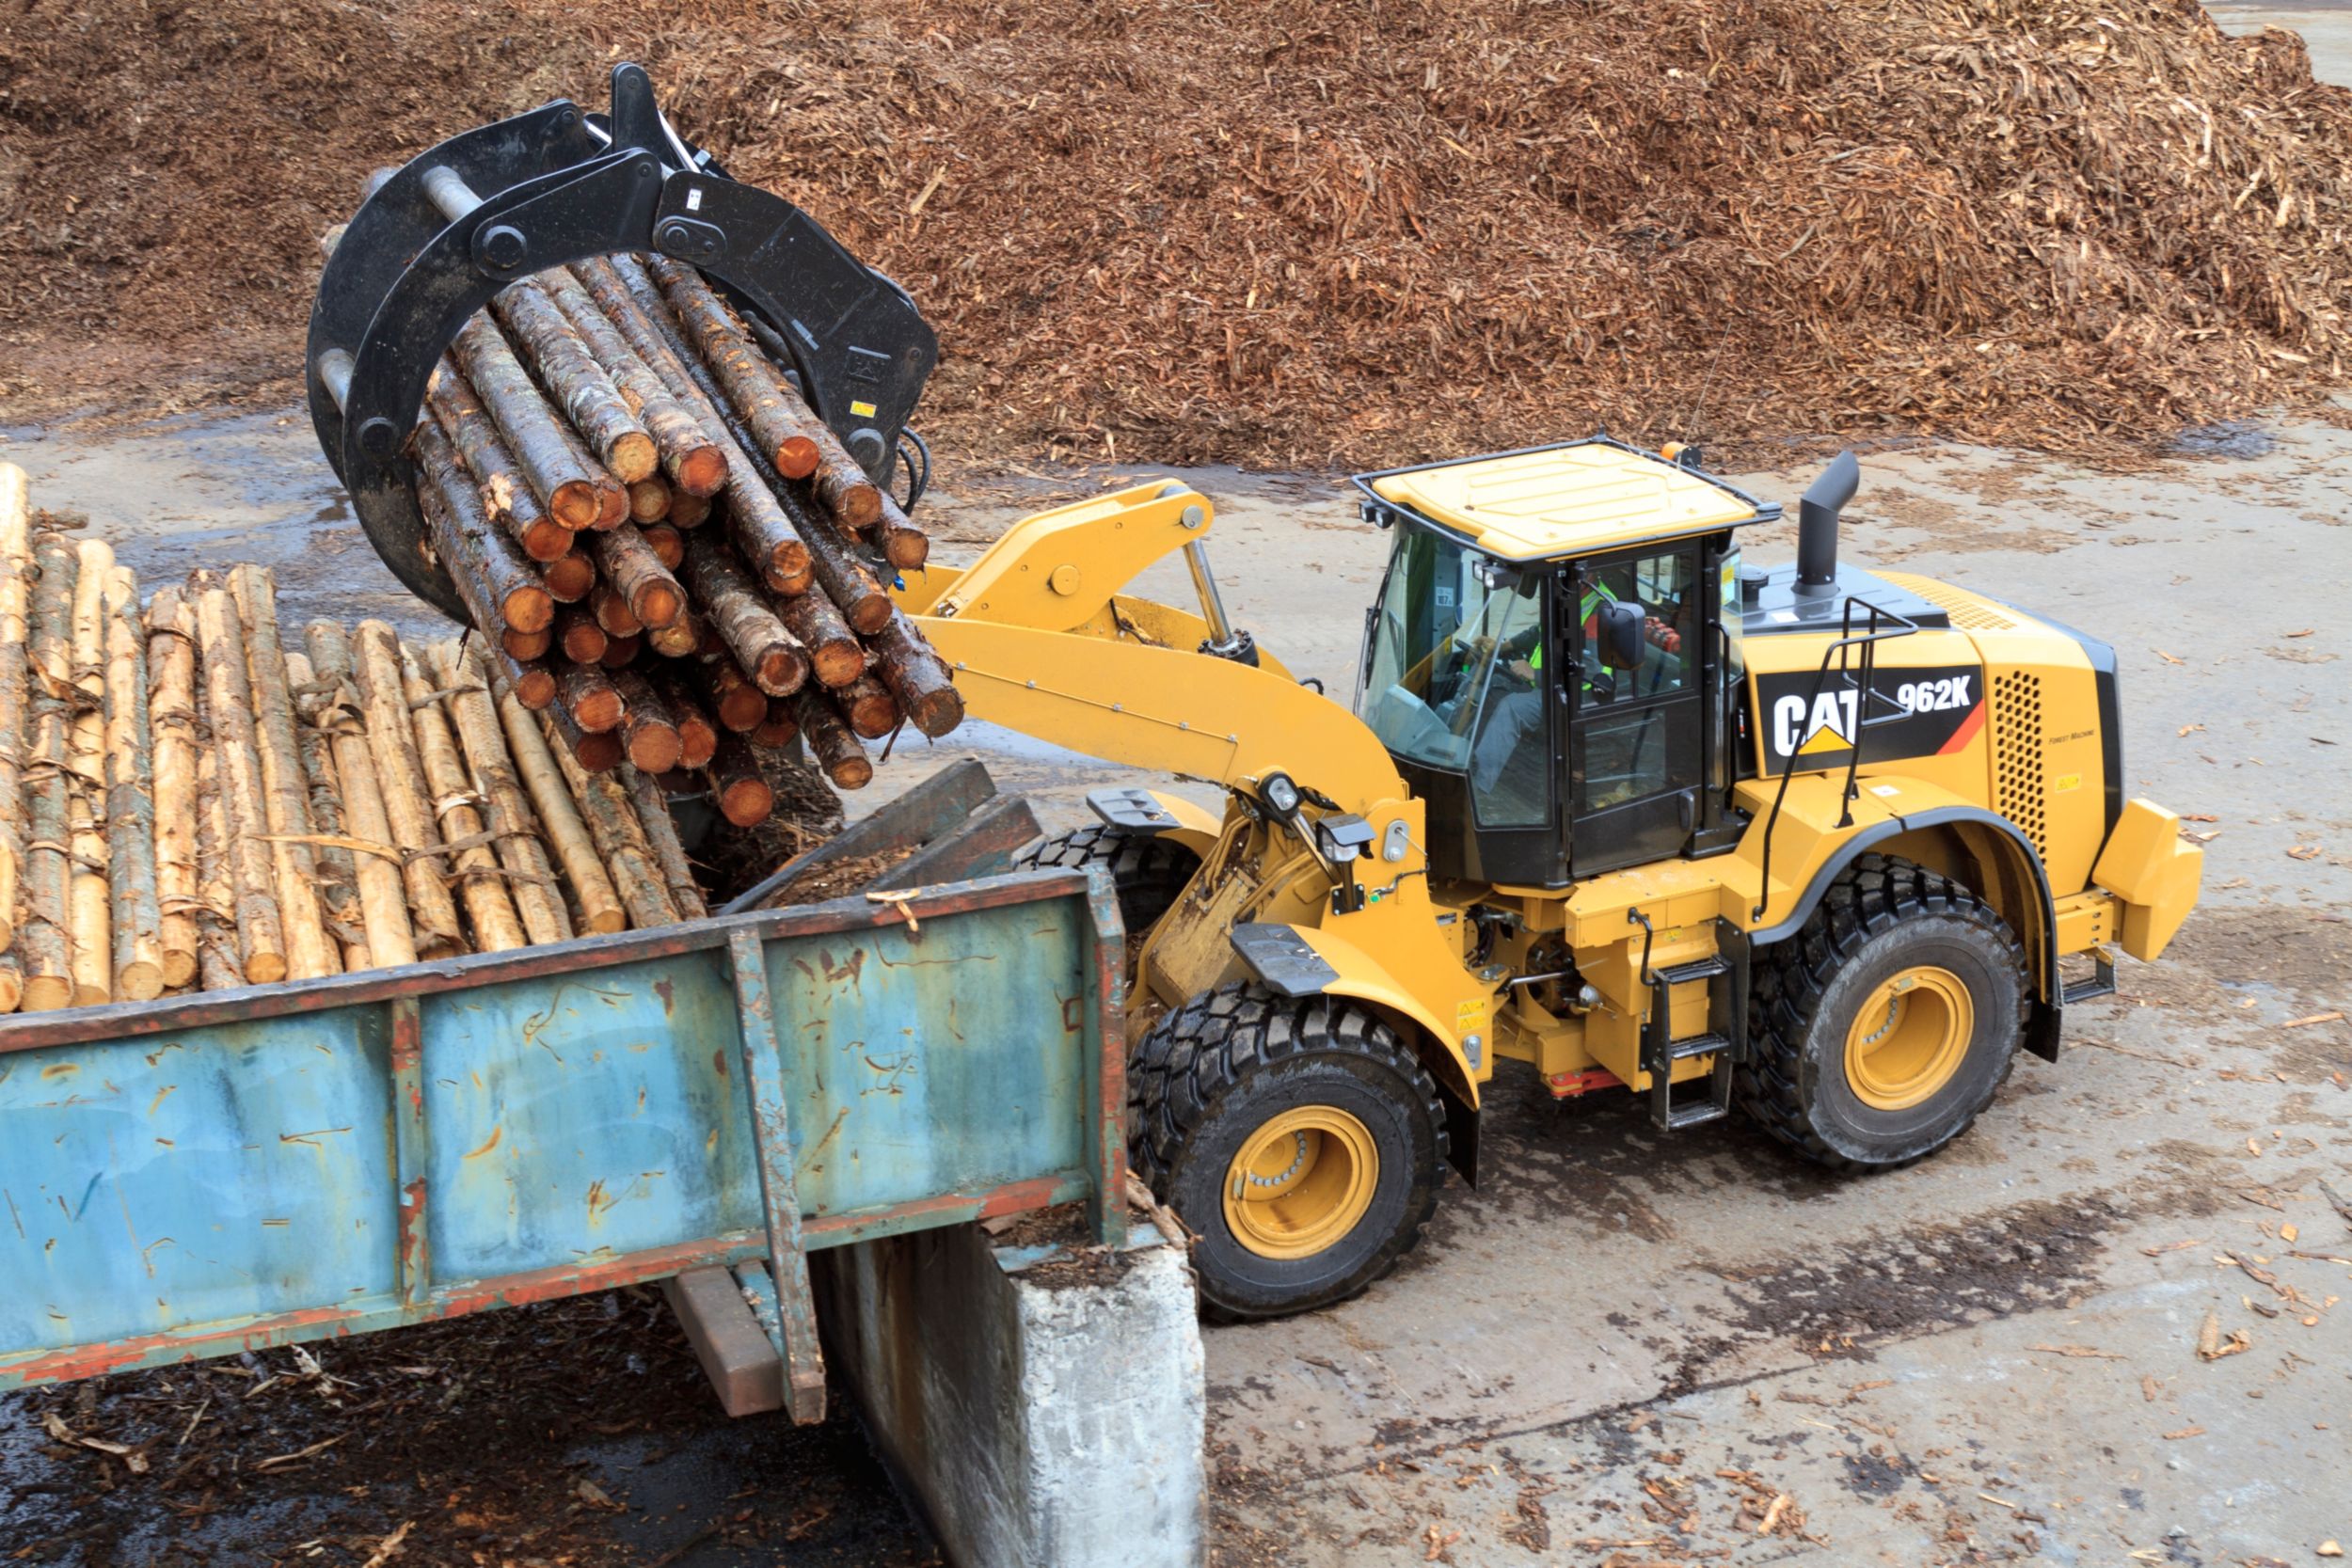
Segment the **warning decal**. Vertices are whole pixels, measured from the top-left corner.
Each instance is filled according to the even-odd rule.
[[[1981,667],[1953,666],[1924,669],[1883,669],[1874,673],[1867,704],[1857,677],[1833,671],[1824,678],[1810,671],[1756,675],[1756,713],[1768,777],[1787,770],[1793,756],[1800,771],[1824,770],[1847,767],[1860,735],[1863,761],[1871,763],[1961,752],[1974,739],[1985,718]]]

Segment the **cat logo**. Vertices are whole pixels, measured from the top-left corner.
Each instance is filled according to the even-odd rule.
[[[1773,705],[1773,749],[1781,755],[1813,756],[1844,752],[1851,748],[1859,704],[1859,692],[1851,689],[1841,691],[1821,691],[1814,697],[1809,709],[1804,694],[1784,695]]]
[[[1793,766],[1802,770],[1839,768],[1850,764],[1859,739],[1868,762],[1879,763],[1912,757],[1956,753],[1976,741],[1985,719],[1980,669],[1965,666],[1875,670],[1867,698],[1857,682],[1833,673],[1827,681],[1809,670],[1762,673],[1756,678],[1756,711],[1762,718],[1763,770],[1768,776]]]

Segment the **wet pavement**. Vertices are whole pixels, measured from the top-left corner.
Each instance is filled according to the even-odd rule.
[[[1483,1189],[1450,1185],[1419,1254],[1361,1300],[1292,1323],[1209,1332],[1218,1560],[1295,1563],[1770,1560],[2306,1562],[2325,1539],[2352,1539],[2351,1228],[2323,1187],[2352,1196],[2352,1024],[2309,1019],[2352,1006],[2352,823],[2342,582],[2352,557],[2352,435],[2309,425],[2120,475],[1979,449],[1913,448],[1869,454],[1844,540],[1848,559],[1949,578],[2113,640],[2121,657],[2129,787],[2184,812],[2209,840],[2205,905],[2161,966],[2124,965],[2122,996],[2073,1007],[2061,1063],[2024,1062],[1978,1128],[1935,1162],[1873,1180],[1826,1178],[1736,1123],[1661,1139],[1623,1099],[1552,1106],[1509,1070],[1495,1081]],[[88,510],[150,578],[202,559],[272,561],[296,607],[416,617],[340,507],[305,430],[266,417],[0,446],[34,472],[38,502]],[[1384,546],[1329,479],[1187,474],[1220,508],[1213,552],[1235,617],[1298,668],[1345,692]],[[648,1465],[629,1443],[566,1449],[627,1512],[595,1514],[605,1562],[765,1560],[716,1535],[666,1560],[691,1526],[820,1483],[875,1504],[850,1442],[767,1471],[753,1463],[782,1429],[729,1426],[712,1411]],[[944,483],[931,517],[945,560],[964,559],[1014,515],[1132,476],[1097,473]],[[936,752],[978,754],[1057,826],[1084,820],[1083,793],[1120,770],[975,723]],[[48,1445],[19,1401],[0,1402],[1,1543],[30,1498],[70,1496],[113,1462]],[[305,1516],[276,1514],[225,1562],[290,1560]],[[940,757],[901,751],[853,811],[926,774]],[[1763,495],[1792,500],[1815,467],[1738,475]],[[1141,587],[1187,603],[1188,580],[1162,566]],[[1785,528],[1752,544],[1768,560],[1792,547]],[[26,1561],[129,1561],[76,1549]],[[389,1531],[399,1507],[365,1497]]]

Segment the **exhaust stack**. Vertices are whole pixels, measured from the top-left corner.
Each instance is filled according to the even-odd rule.
[[[1851,451],[1841,452],[1801,498],[1796,593],[1799,597],[1819,597],[1833,593],[1836,576],[1839,515],[1859,486],[1859,465]]]

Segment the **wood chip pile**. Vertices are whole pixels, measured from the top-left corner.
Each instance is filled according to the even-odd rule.
[[[873,775],[862,740],[882,740],[906,721],[934,739],[954,729],[964,711],[946,667],[891,598],[883,579],[925,564],[929,540],[851,458],[737,315],[692,267],[622,255],[549,271],[510,286],[464,325],[432,379],[412,446],[418,498],[435,556],[452,576],[501,683],[527,710],[549,714],[570,759],[592,773],[628,762],[644,774],[710,768],[724,815],[739,827],[756,826],[768,810],[737,787],[760,779],[757,751],[803,739],[836,787],[862,788]]]
[[[2352,96],[2314,83],[2292,34],[2232,39],[2183,0],[1356,0],[1318,7],[954,0],[843,14],[824,6],[513,0],[490,30],[455,0],[372,8],[292,0],[208,8],[92,0],[0,24],[0,166],[3,399],[68,405],[158,384],[147,356],[179,355],[207,396],[299,364],[313,234],[350,205],[350,171],[563,94],[599,108],[612,58],[644,62],[664,104],[738,176],[796,201],[912,292],[938,329],[946,357],[921,410],[927,434],[970,461],[1061,451],[1126,461],[1379,466],[1610,429],[1631,438],[1713,440],[1924,431],[2077,451],[2163,445],[2183,426],[2328,404],[2352,315]]]
[[[550,714],[529,712],[478,644],[405,642],[383,621],[280,627],[270,572],[248,564],[160,587],[142,607],[138,583],[103,541],[34,524],[24,470],[0,463],[0,1012],[96,1005],[338,974],[666,924],[707,912],[659,779],[625,762],[594,773],[577,763]],[[771,788],[756,772],[730,773],[721,760],[708,770],[713,792],[742,815],[766,816]]]

